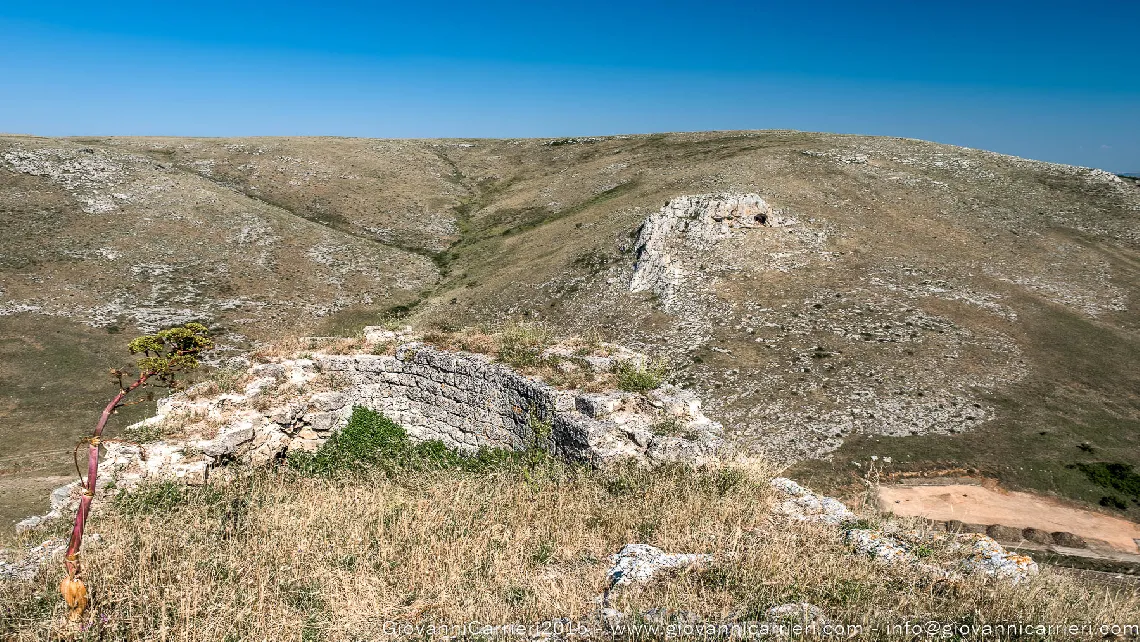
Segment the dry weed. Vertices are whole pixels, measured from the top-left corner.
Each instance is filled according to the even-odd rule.
[[[877,625],[919,618],[976,622],[1123,622],[1140,612],[1140,599],[1048,571],[1017,588],[995,581],[932,582],[926,574],[851,555],[834,528],[788,522],[773,515],[765,469],[734,467],[696,472],[679,468],[592,472],[551,463],[523,469],[507,468],[481,473],[446,471],[334,480],[308,478],[289,473],[259,473],[173,503],[166,488],[161,503],[132,502],[133,510],[106,511],[92,523],[103,539],[87,553],[86,567],[95,602],[80,637],[117,640],[328,639],[380,639],[386,621],[429,623],[532,623],[555,617],[583,618],[596,611],[609,556],[629,542],[647,542],[668,551],[712,553],[716,561],[708,568],[683,572],[614,594],[614,606],[630,613],[657,607],[693,612],[705,618],[758,617],[771,605],[804,600],[819,605],[837,622]],[[73,638],[78,633],[66,625],[65,608],[53,590],[61,572],[52,566],[31,583],[3,585],[0,635],[16,640]]]

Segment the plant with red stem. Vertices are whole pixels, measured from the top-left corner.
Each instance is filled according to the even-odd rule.
[[[179,388],[185,384],[180,376],[198,367],[201,352],[214,348],[206,327],[198,323],[187,324],[136,338],[127,347],[131,354],[141,355],[136,364],[138,373],[131,382],[129,372],[113,369],[110,376],[118,383],[119,391],[105,407],[91,437],[86,441],[88,445],[87,473],[86,480],[79,471],[78,451],[84,442],[77,444],[74,455],[83,493],[65,556],[66,577],[60,583],[60,590],[70,609],[70,619],[77,620],[88,605],[87,589],[80,576],[81,570],[79,554],[86,522],[95,493],[100,445],[103,432],[110,418],[121,408],[144,400],[125,402],[126,397],[140,388],[152,387]]]

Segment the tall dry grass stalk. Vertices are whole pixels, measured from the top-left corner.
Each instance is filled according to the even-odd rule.
[[[583,618],[596,611],[609,556],[629,542],[647,542],[668,551],[712,553],[717,559],[709,568],[684,572],[615,594],[614,606],[631,613],[657,607],[685,610],[706,618],[757,617],[771,605],[804,600],[821,606],[832,620],[847,623],[885,624],[906,618],[1000,622],[1122,622],[1140,613],[1139,598],[1050,572],[1016,588],[995,580],[933,583],[924,574],[851,555],[836,529],[789,522],[773,514],[767,471],[758,466],[696,472],[680,468],[646,471],[595,472],[553,464],[482,472],[440,471],[327,480],[286,473],[256,473],[240,481],[196,491],[167,485],[143,491],[91,521],[103,539],[90,547],[86,561],[94,602],[81,628],[69,624],[53,589],[61,571],[48,566],[34,582],[3,585],[0,636],[14,640],[73,639],[156,640],[332,640],[385,638],[385,621],[531,623],[557,617]]]

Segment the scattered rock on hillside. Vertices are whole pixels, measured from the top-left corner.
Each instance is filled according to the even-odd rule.
[[[988,575],[1018,582],[1038,572],[1037,564],[1029,557],[1007,551],[991,537],[977,533],[937,532],[924,532],[899,528],[896,523],[888,522],[879,529],[852,528],[845,533],[847,541],[857,553],[868,555],[884,563],[911,565],[932,575],[942,577],[952,577],[959,571]],[[786,499],[778,507],[784,514],[801,521],[812,521],[839,526],[847,526],[857,520],[844,504],[833,498],[820,496],[789,479],[776,477],[770,484]],[[936,548],[948,552],[956,561],[956,565],[950,568],[939,566],[927,560]]]
[[[52,538],[20,551],[0,550],[0,580],[28,580],[33,579],[40,568],[51,560],[61,560],[66,550],[68,542],[66,538]],[[87,534],[86,541],[91,542],[98,542],[100,538],[97,533]],[[13,556],[12,562],[7,560],[8,556]]]
[[[1008,551],[990,537],[975,535],[966,537],[964,549],[969,552],[963,560],[963,567],[968,571],[1008,579],[1016,583],[1038,573],[1038,566],[1030,557]]]
[[[776,478],[771,481],[771,486],[788,498],[779,506],[779,510],[788,516],[800,521],[811,521],[834,525],[840,525],[855,521],[856,517],[843,503],[833,498],[818,495],[787,478]]]
[[[775,622],[783,622],[805,626],[812,626],[821,627],[830,622],[820,607],[806,602],[788,603],[768,608],[765,614],[768,619]]]
[[[660,549],[646,544],[628,544],[610,559],[613,565],[607,574],[607,585],[611,588],[627,584],[645,582],[661,571],[695,567],[712,561],[712,555],[700,554],[666,553]]]

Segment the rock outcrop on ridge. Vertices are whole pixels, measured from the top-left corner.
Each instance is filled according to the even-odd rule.
[[[565,459],[604,467],[625,459],[646,463],[677,461],[699,464],[725,457],[731,449],[722,437],[723,427],[702,414],[697,396],[667,383],[642,393],[620,391],[592,392],[558,389],[537,378],[525,376],[487,355],[439,349],[392,331],[371,327],[366,334],[379,341],[398,343],[392,354],[307,354],[276,359],[249,367],[242,390],[201,397],[197,387],[163,400],[156,415],[130,428],[126,432],[171,435],[149,443],[109,442],[99,473],[121,490],[145,480],[174,479],[203,484],[213,468],[233,462],[262,466],[287,455],[290,450],[313,451],[346,424],[355,407],[379,411],[403,427],[414,441],[437,440],[454,449],[471,453],[481,448],[543,449]],[[583,367],[608,369],[617,359],[645,362],[647,357],[613,346],[609,356],[585,355],[579,361]],[[39,518],[28,518],[23,526],[33,527]]]

